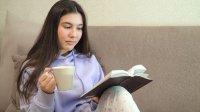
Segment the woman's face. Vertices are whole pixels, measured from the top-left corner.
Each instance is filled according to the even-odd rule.
[[[67,14],[61,17],[58,27],[58,36],[60,51],[61,54],[65,53],[73,49],[77,43],[78,43],[82,36],[82,32],[83,24],[82,16],[78,13],[71,13]]]

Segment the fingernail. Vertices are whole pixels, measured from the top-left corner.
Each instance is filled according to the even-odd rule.
[[[53,76],[53,72],[51,71],[48,73]]]

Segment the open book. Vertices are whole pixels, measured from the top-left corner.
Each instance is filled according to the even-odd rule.
[[[143,65],[135,65],[137,66],[133,66],[130,70],[126,71],[124,70],[113,70],[108,74],[106,75],[104,79],[97,83],[92,89],[81,96],[80,98],[91,97],[95,96],[99,97],[104,91],[110,87],[115,86],[121,86],[125,88],[131,93],[135,91],[152,81],[150,78],[147,77],[150,75],[143,73],[147,70],[146,69]]]

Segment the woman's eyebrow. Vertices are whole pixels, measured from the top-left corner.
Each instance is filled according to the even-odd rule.
[[[61,24],[66,25],[64,24],[70,25],[74,25],[72,23],[68,22],[64,22]],[[83,26],[83,24],[77,24],[77,26]]]
[[[70,22],[62,22],[63,25],[67,24],[72,25]]]

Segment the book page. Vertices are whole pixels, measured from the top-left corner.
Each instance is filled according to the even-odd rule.
[[[101,96],[102,93],[107,89],[113,86],[121,86],[125,88],[131,93],[142,87],[152,81],[150,78],[147,77],[150,75],[143,73],[147,70],[146,69],[144,66],[140,65],[135,65],[137,66],[133,66],[129,71],[121,70],[113,70],[108,74],[92,88],[92,89],[80,96],[80,98],[90,97],[95,96]],[[133,74],[130,74],[131,73]]]
[[[122,70],[112,70],[111,73],[111,78],[118,77],[127,76],[131,76],[133,75],[129,74],[129,72]]]
[[[130,69],[128,70],[129,74],[131,74],[133,76],[136,74],[141,75],[142,73],[143,75],[146,70],[146,68],[142,65],[136,65],[134,66]]]
[[[151,79],[147,76],[149,76],[149,74],[139,73],[137,74],[135,74],[135,76],[139,76],[147,79]]]
[[[99,85],[110,78],[120,77],[125,76],[130,76],[130,75],[127,71],[121,70],[112,70],[111,72],[106,75],[105,75],[104,79],[103,79],[96,84],[97,87]]]

